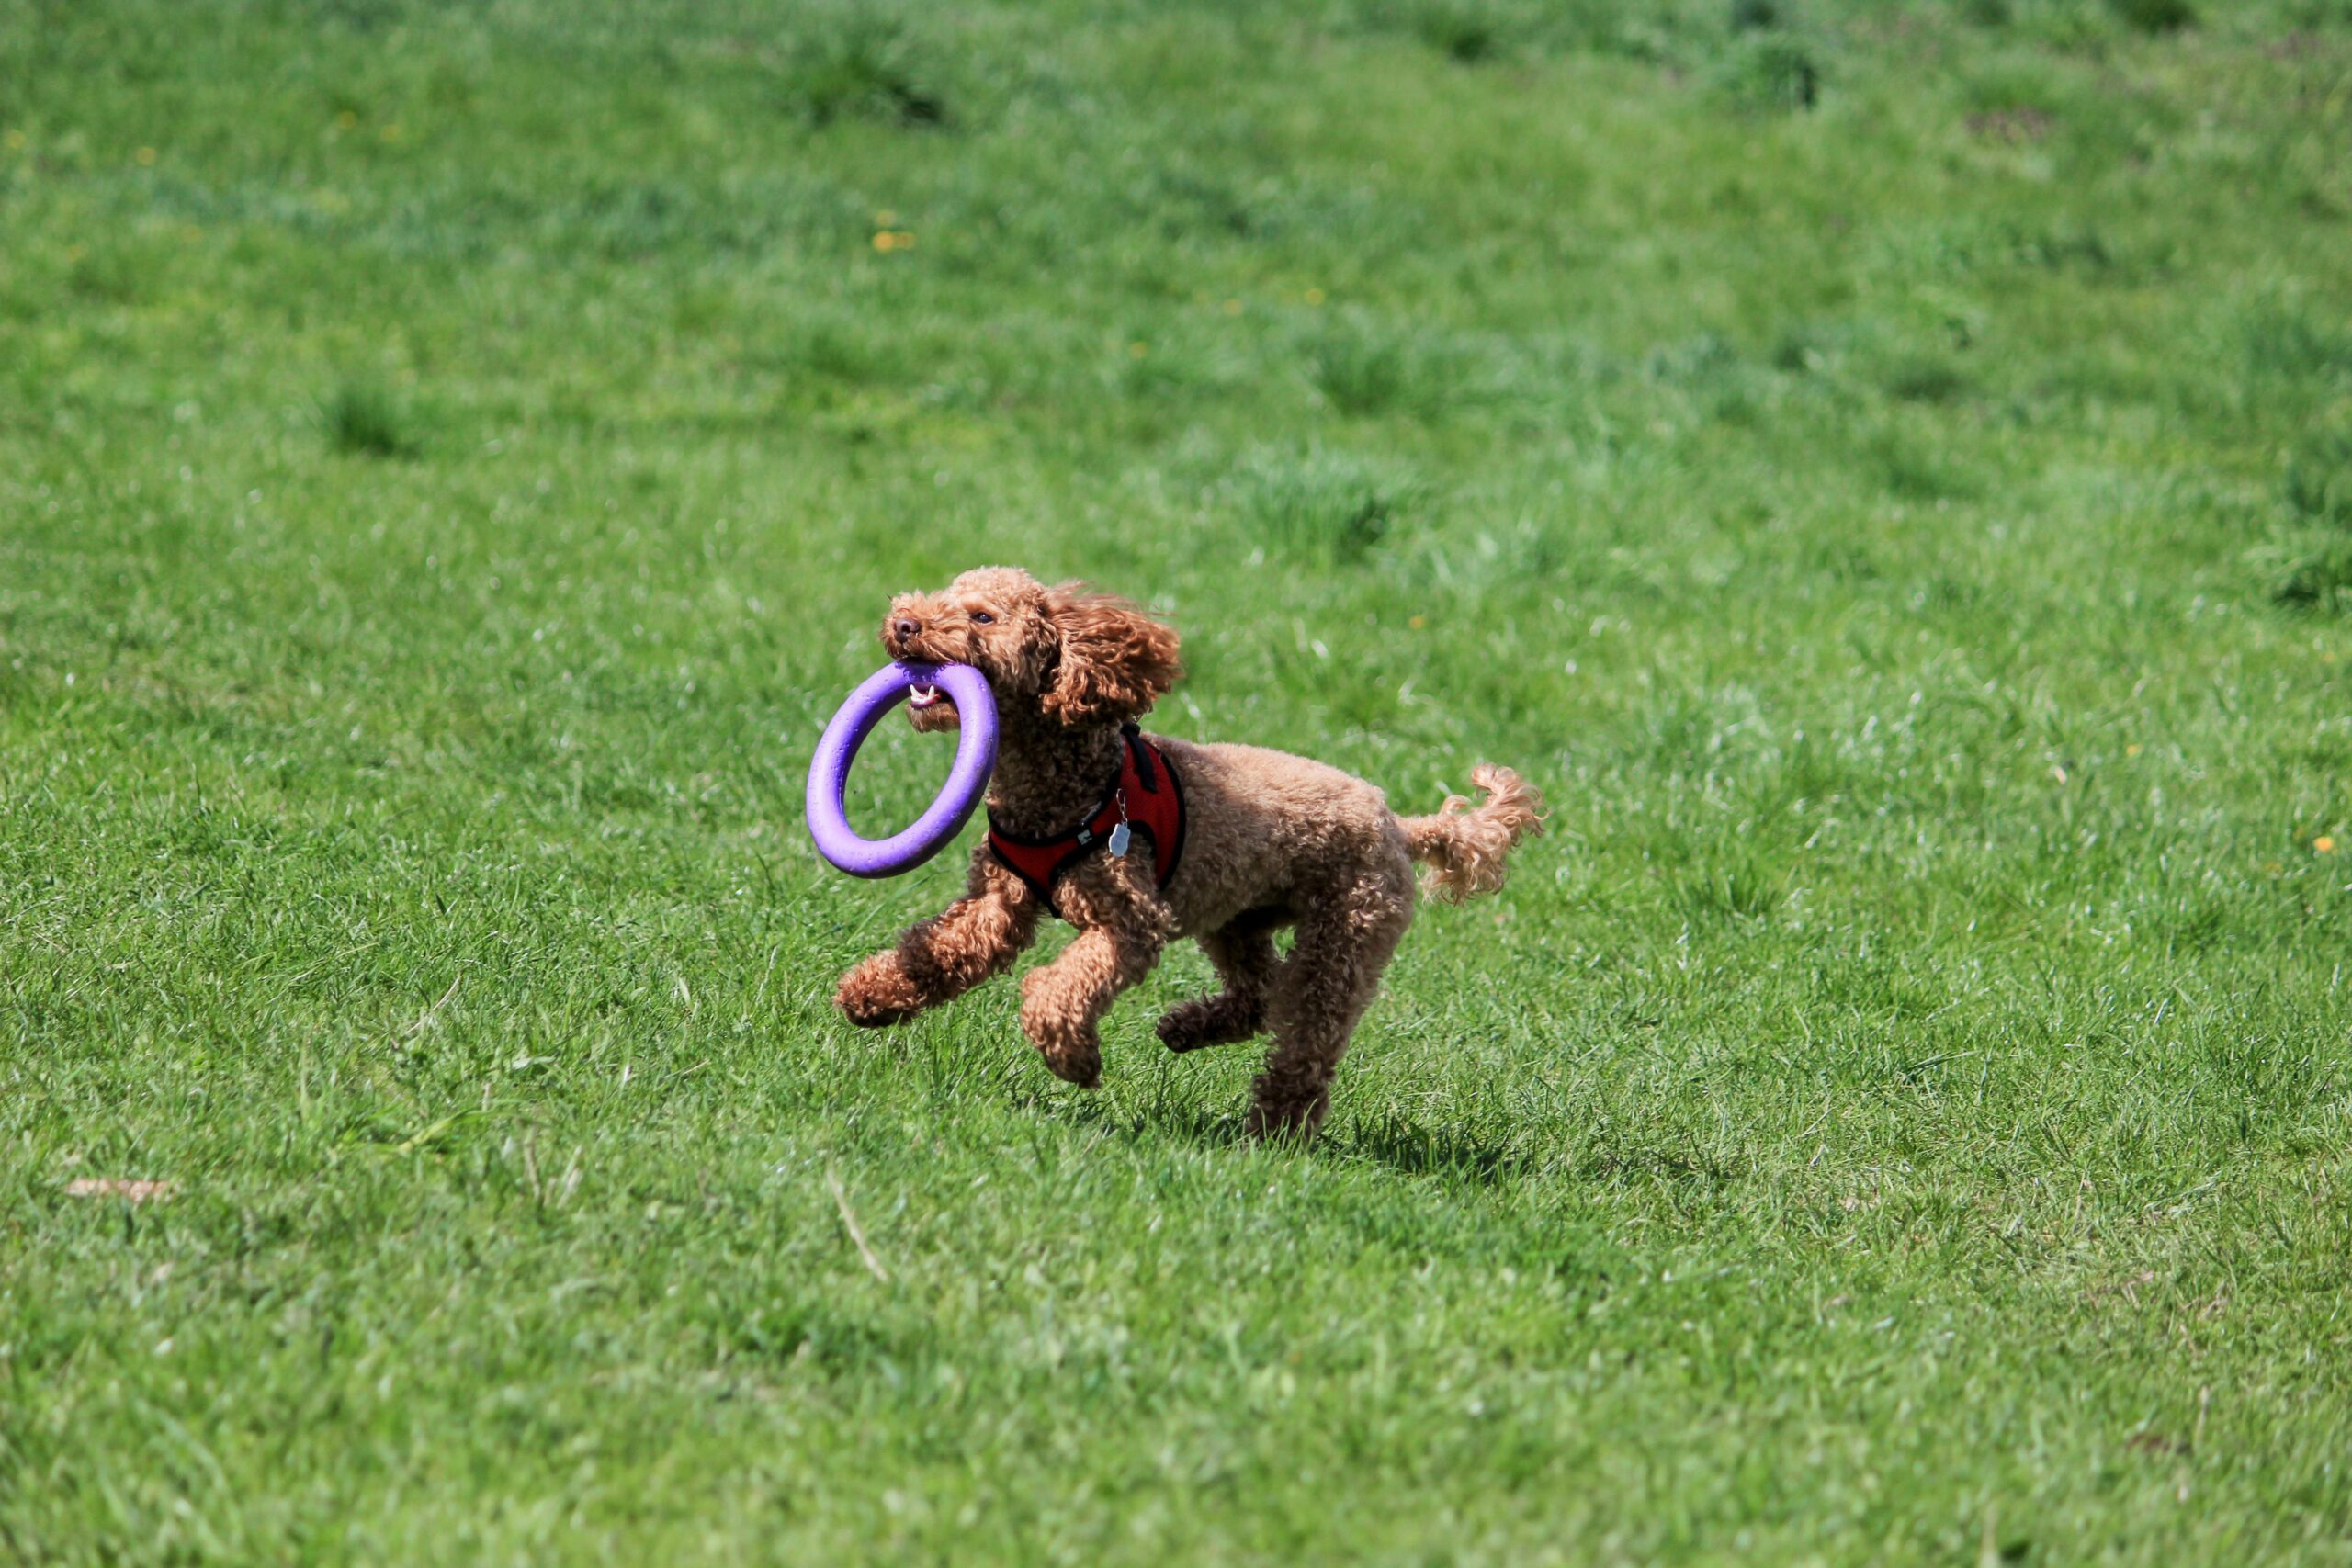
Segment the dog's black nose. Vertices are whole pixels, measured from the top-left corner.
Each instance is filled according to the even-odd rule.
[[[895,621],[893,628],[897,640],[902,643],[910,641],[918,634],[921,628],[919,623],[910,618],[900,618]]]

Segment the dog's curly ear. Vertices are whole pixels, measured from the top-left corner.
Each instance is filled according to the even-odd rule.
[[[1048,590],[1046,613],[1058,638],[1058,657],[1048,687],[1040,699],[1043,710],[1067,726],[1137,718],[1182,677],[1177,634],[1127,600],[1092,591],[1073,581]]]

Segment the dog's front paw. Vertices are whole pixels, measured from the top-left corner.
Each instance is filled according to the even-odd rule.
[[[921,1010],[922,997],[900,966],[896,952],[876,954],[844,974],[837,991],[836,1004],[850,1021],[861,1027],[876,1028],[902,1022]]]
[[[1073,1048],[1069,1050],[1048,1051],[1043,1054],[1048,1068],[1063,1080],[1081,1089],[1100,1088],[1102,1065],[1099,1048]]]
[[[1102,1064],[1099,1040],[1091,1027],[1082,1030],[1059,1028],[1033,1020],[1024,1010],[1023,1025],[1050,1070],[1057,1077],[1077,1087],[1092,1089],[1101,1084]]]
[[[1050,995],[1050,985],[1035,983],[1042,971],[1032,974],[1031,983],[1025,984],[1021,1022],[1023,1031],[1056,1076],[1078,1087],[1091,1089],[1100,1085],[1102,1064],[1098,1031],[1091,1022],[1071,1018]]]

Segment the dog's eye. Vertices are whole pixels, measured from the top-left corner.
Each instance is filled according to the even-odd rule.
[[[991,613],[985,611],[976,611],[971,613],[970,618],[973,623],[982,625],[992,624],[995,617]]]

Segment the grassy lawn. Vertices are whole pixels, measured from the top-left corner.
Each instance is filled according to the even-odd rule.
[[[2340,0],[1687,0],[911,6],[369,0],[0,0],[0,1559],[35,1562],[2352,1563],[2352,6]],[[1007,984],[878,1037],[833,1014],[834,976],[960,884],[960,852],[897,882],[856,884],[815,859],[798,808],[816,732],[876,653],[885,599],[989,560],[1100,581],[1170,615],[1193,668],[1156,728],[1319,755],[1427,811],[1483,757],[1524,769],[1556,807],[1498,899],[1423,912],[1340,1076],[1326,1136],[1302,1153],[1239,1136],[1255,1046],[1171,1058],[1149,1025],[1210,974],[1187,946],[1112,1015],[1101,1091],[1054,1081],[1020,1036]],[[861,822],[901,822],[945,771],[948,743],[890,726],[859,773]],[[138,1204],[75,1183],[168,1181]]]

